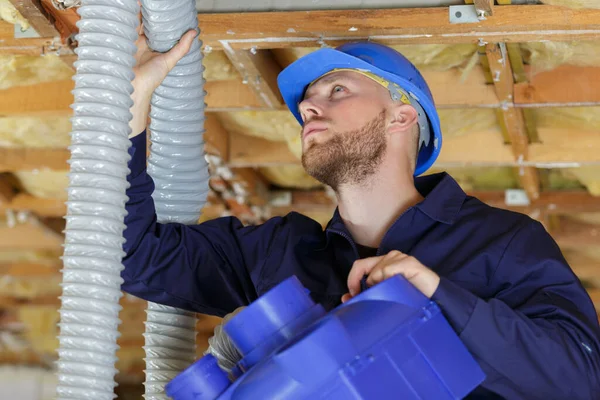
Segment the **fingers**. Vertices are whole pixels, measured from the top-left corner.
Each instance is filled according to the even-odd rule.
[[[167,67],[170,71],[177,63],[181,58],[187,54],[192,44],[196,37],[196,31],[192,29],[187,32],[182,36],[180,40],[170,51],[165,54],[165,60]]]
[[[376,266],[379,261],[383,259],[383,255],[378,257],[371,257],[359,260],[354,263],[349,274],[347,281],[349,291],[351,296],[354,296],[360,292],[360,282],[364,275],[369,274],[370,271]]]

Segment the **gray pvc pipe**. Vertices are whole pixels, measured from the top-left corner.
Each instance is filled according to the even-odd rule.
[[[71,139],[71,153],[63,262],[62,305],[59,311],[60,321],[57,399],[109,400],[114,398],[116,356],[121,292],[122,251],[123,238],[128,168],[129,129],[133,71],[139,9],[136,0],[84,0],[78,11],[80,15],[76,68]]]
[[[150,155],[148,161],[148,171],[156,186],[152,196],[155,204],[158,223],[197,224],[208,193],[208,165],[204,155],[204,86],[201,45],[201,41],[195,40],[187,55],[181,59],[152,95],[150,117]],[[194,313],[148,302],[145,337],[146,367],[145,398],[149,400],[167,400],[164,388],[167,383],[194,361],[196,351],[195,340],[196,334]],[[149,47],[155,51],[164,52],[170,50],[184,33],[191,29],[199,30],[194,0],[142,0],[142,16]]]

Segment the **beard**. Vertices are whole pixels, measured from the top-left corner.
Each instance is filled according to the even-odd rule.
[[[302,156],[302,164],[307,173],[322,183],[331,187],[336,190],[342,185],[360,184],[364,182],[375,173],[381,163],[387,147],[385,133],[385,110],[381,111],[376,117],[357,130],[342,132],[331,132],[331,138],[323,143],[315,143],[308,147]]]

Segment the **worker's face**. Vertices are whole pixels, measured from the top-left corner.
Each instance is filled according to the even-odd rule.
[[[304,123],[302,134],[302,146],[303,150],[302,163],[308,173],[323,183],[337,189],[340,185],[360,183],[373,174],[380,164],[386,149],[386,105],[390,98],[387,90],[363,75],[347,71],[341,71],[323,77],[307,90],[304,101],[300,105],[300,110]]]

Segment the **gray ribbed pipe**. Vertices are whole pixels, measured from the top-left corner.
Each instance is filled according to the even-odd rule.
[[[80,16],[76,68],[71,139],[71,152],[63,264],[62,305],[60,309],[60,321],[57,399],[108,400],[114,398],[116,356],[121,292],[122,251],[123,238],[128,168],[129,128],[134,59],[139,9],[136,0],[84,0],[78,11]]]
[[[204,87],[201,42],[195,39],[190,50],[178,63],[155,91],[151,100],[150,151],[147,169],[155,184],[153,196],[158,222],[167,223],[197,224],[208,193],[208,166],[204,156]],[[171,307],[148,303],[145,337],[146,365],[145,399],[150,400],[168,399],[163,388],[169,381],[194,361],[196,352],[195,339],[195,314]],[[195,0],[142,0],[142,16],[149,47],[155,51],[164,52],[170,50],[185,32],[193,28],[199,33]]]

